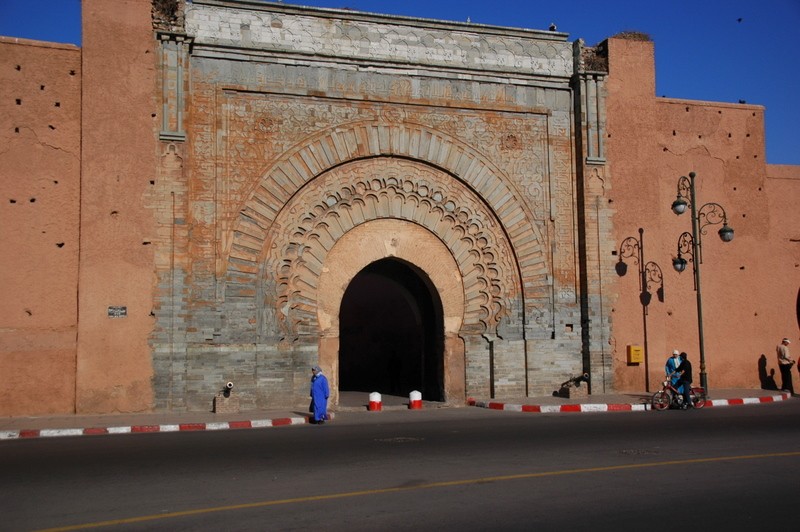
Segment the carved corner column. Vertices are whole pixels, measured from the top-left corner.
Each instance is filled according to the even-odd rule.
[[[594,47],[586,47],[581,39],[574,44],[575,71],[572,82],[574,95],[575,137],[577,168],[579,251],[581,270],[581,299],[582,346],[584,370],[590,374],[590,393],[611,392],[613,383],[612,354],[610,344],[610,315],[614,294],[613,263],[611,259],[614,244],[612,218],[614,212],[608,200],[610,184],[606,162],[606,103],[607,52],[604,44]]]
[[[155,181],[151,181],[148,202],[158,227],[158,235],[154,242],[157,283],[155,310],[156,325],[151,340],[155,373],[154,386],[156,409],[163,411],[186,411],[187,342],[185,322],[187,273],[188,269],[188,185],[186,175],[186,136],[184,124],[184,92],[186,80],[185,73],[188,63],[189,42],[183,34],[157,31],[158,93],[161,113],[158,131],[158,164]]]
[[[182,142],[186,140],[186,133],[184,124],[185,110],[185,88],[189,63],[189,55],[192,39],[184,34],[169,32],[159,32],[157,36],[160,43],[160,58],[159,56],[161,99],[161,125],[158,138],[163,141],[177,141]]]

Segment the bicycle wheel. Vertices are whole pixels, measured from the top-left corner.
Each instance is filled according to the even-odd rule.
[[[652,398],[652,405],[654,409],[659,410],[664,410],[668,408],[670,404],[670,398],[669,394],[663,391],[659,391],[654,394]]]
[[[693,402],[694,408],[701,409],[705,406],[706,402],[706,397],[705,390],[701,388],[693,388],[692,390]]]

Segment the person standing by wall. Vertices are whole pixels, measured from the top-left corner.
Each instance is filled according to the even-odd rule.
[[[688,359],[686,351],[679,354],[681,362],[677,368],[677,372],[679,373],[679,379],[677,388],[680,390],[682,385],[683,403],[681,408],[685,409],[694,407],[691,397],[691,391],[693,379],[692,370],[692,366]]]
[[[317,365],[312,367],[312,374],[310,390],[311,402],[310,411],[313,415],[312,423],[323,424],[328,417],[327,412],[327,401],[329,397],[329,388],[327,378],[322,372],[321,367]]]
[[[665,371],[666,377],[670,380],[672,385],[680,392],[681,391],[679,387],[678,382],[680,378],[676,372],[681,362],[680,358],[680,354],[678,350],[674,350],[672,356],[667,359],[665,366]]]
[[[790,340],[787,338],[783,338],[782,342],[776,347],[778,362],[782,379],[781,390],[783,391],[787,391],[793,394],[794,392],[791,372],[791,368],[795,363],[790,354],[789,349]]]

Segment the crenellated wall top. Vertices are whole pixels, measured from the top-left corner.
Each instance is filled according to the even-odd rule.
[[[323,62],[332,60],[375,67],[416,68],[433,67],[440,69],[491,71],[522,76],[569,78],[573,72],[572,46],[565,33],[382,15],[335,9],[325,9],[229,0],[196,0],[186,5],[185,21],[186,31],[194,40],[196,50],[215,49],[226,54],[245,53],[252,58],[253,53],[264,52],[289,58]]]

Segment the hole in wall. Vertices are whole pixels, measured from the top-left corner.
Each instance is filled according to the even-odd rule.
[[[746,135],[747,139],[748,138],[751,136],[748,132]]]
[[[21,65],[16,65],[15,69],[18,71],[22,70],[21,69]]]
[[[63,248],[65,244],[64,242],[55,243],[57,244],[55,245],[59,248]]]
[[[19,127],[15,127],[14,130],[15,133],[19,133]]]
[[[16,203],[16,200],[14,199],[9,199],[9,203],[14,204]]]
[[[149,241],[144,241],[143,240],[142,245],[151,245],[151,242]]]
[[[48,125],[48,127],[50,130],[54,130],[56,129],[55,126],[51,125]]]
[[[70,76],[72,76],[76,75],[76,71],[74,70],[70,70],[69,73]]]
[[[32,311],[29,309],[25,309],[24,311],[28,316],[32,316]]]
[[[58,102],[55,102],[55,107],[59,107],[61,106],[60,102],[56,101]]]
[[[30,198],[29,201],[30,203],[34,203],[36,202],[36,198]]]
[[[45,85],[40,85],[40,90],[43,90],[41,91],[45,90]]]
[[[16,105],[22,105],[22,100],[18,98],[18,99],[14,100],[16,101]]]

